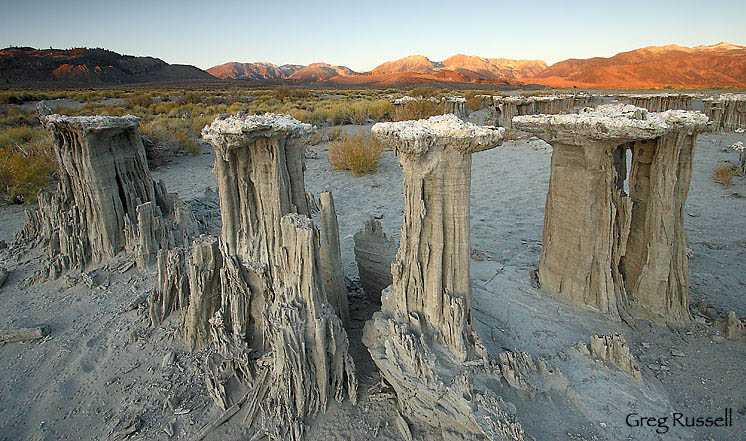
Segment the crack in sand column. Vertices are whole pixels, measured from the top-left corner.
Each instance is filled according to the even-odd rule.
[[[346,394],[355,403],[357,382],[354,371],[354,363],[348,352],[349,341],[341,322],[327,302],[321,271],[318,230],[307,216],[308,210],[303,178],[303,152],[308,138],[314,131],[311,125],[301,123],[290,116],[268,114],[219,118],[203,130],[203,136],[215,149],[223,226],[222,233],[221,305],[211,322],[213,352],[208,355],[206,377],[209,393],[222,409],[244,404],[248,408],[245,422],[259,434],[275,439],[302,439],[305,418],[325,411],[330,397],[342,402]]]
[[[442,115],[423,120],[376,124],[372,129],[373,134],[393,146],[398,154],[404,177],[405,214],[397,260],[390,265],[394,283],[383,291],[381,308],[365,326],[363,340],[382,375],[396,390],[400,408],[411,421],[437,429],[444,439],[522,439],[522,429],[506,411],[506,406],[499,397],[474,379],[477,365],[483,365],[486,354],[472,325],[471,309],[472,295],[469,274],[470,242],[469,206],[471,177],[471,154],[501,145],[505,130],[465,123],[453,115]]]
[[[137,131],[139,118],[130,115],[122,117],[94,116],[73,117],[51,114],[42,104],[40,108],[40,119],[44,127],[52,132],[59,176],[57,192],[52,193],[42,190],[39,194],[39,211],[27,214],[28,222],[18,239],[48,244],[50,260],[49,277],[57,277],[61,271],[68,269],[81,269],[90,263],[112,257],[126,249],[136,251],[139,257],[138,262],[140,266],[152,263],[158,250],[173,245],[173,238],[165,229],[159,217],[171,211],[171,204],[163,186],[154,184],[149,171],[142,143]]]
[[[542,289],[569,303],[598,311],[613,319],[624,318],[632,306],[646,318],[678,321],[688,318],[687,306],[688,274],[686,260],[686,242],[682,214],[690,182],[692,155],[697,133],[705,129],[707,118],[700,113],[677,110],[654,114],[630,105],[608,105],[571,115],[541,115],[517,117],[512,120],[517,128],[531,132],[553,145],[549,192],[547,196],[539,274]],[[633,151],[633,165],[630,177],[630,196],[625,195],[622,184],[624,180],[620,149]]]

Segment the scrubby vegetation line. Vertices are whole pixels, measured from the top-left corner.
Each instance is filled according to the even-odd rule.
[[[406,91],[394,89],[380,90],[315,90],[287,87],[280,87],[273,89],[165,89],[15,90],[0,90],[0,196],[6,200],[16,202],[33,202],[39,189],[47,185],[55,169],[55,162],[50,139],[38,122],[33,104],[44,99],[57,113],[74,116],[91,115],[121,116],[130,113],[141,118],[140,130],[150,166],[156,168],[180,151],[195,154],[201,150],[200,136],[202,128],[219,114],[234,113],[262,114],[268,112],[289,114],[301,121],[324,127],[352,124],[366,124],[381,121],[419,119],[443,113],[443,105],[427,100],[406,103],[397,107],[392,104],[393,99],[405,95],[439,98],[460,92],[432,87],[421,87]],[[357,164],[352,166],[353,171],[368,168],[373,161],[372,157],[358,157],[365,165]],[[363,155],[362,150],[354,154],[351,150],[344,155]],[[480,91],[468,91],[472,97]]]

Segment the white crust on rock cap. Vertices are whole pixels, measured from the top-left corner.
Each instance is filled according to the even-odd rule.
[[[729,93],[727,94],[721,94],[717,97],[713,96],[705,99],[703,101],[717,102],[728,101],[746,101],[746,94],[737,94]]]
[[[125,129],[138,127],[140,119],[134,115],[116,116],[70,116],[54,114],[39,117],[43,126],[48,129],[55,127],[59,129],[68,129],[88,131],[94,131],[112,129]]]
[[[632,141],[656,138],[674,130],[686,130],[692,133],[704,130],[708,120],[707,116],[699,112],[679,110],[652,113],[629,104],[610,104],[594,108],[587,108],[576,114],[515,116],[512,121],[514,126],[518,129],[538,134],[546,141],[556,140],[573,144],[581,143],[580,138],[599,140]]]
[[[310,124],[300,122],[290,115],[267,113],[263,115],[247,115],[243,116],[237,115],[219,116],[209,125],[205,126],[202,131],[202,138],[214,146],[233,148],[243,145],[252,143],[259,137],[271,137],[276,134],[294,137],[300,137],[309,135],[315,131],[314,127]]]
[[[499,146],[504,139],[505,129],[488,126],[479,126],[472,123],[468,123],[451,114],[432,116],[427,119],[377,123],[372,127],[371,132],[381,140],[390,144],[399,152],[411,154],[421,154],[427,152],[434,144],[439,144],[459,150],[464,154],[485,150]]]

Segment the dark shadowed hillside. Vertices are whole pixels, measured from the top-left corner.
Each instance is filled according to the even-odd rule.
[[[187,65],[169,64],[157,58],[122,55],[108,50],[80,48],[66,50],[54,49],[13,48],[0,49],[0,81],[11,84],[52,83],[77,84],[83,85],[141,83],[164,81],[182,81],[215,79],[212,75],[196,67]]]

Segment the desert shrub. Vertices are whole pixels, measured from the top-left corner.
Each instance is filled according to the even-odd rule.
[[[382,145],[370,132],[361,132],[343,135],[338,139],[330,143],[329,152],[329,162],[335,169],[351,171],[354,175],[359,176],[369,173],[375,172],[378,168],[379,162],[383,155],[384,149]]]
[[[374,121],[382,121],[391,119],[394,115],[395,107],[389,100],[381,99],[375,100],[367,103],[369,117]]]
[[[39,126],[36,127],[19,127],[3,128],[0,132],[0,191],[7,199],[30,202],[34,201],[39,190],[47,184],[52,173],[56,168],[53,152],[51,135]]]
[[[342,136],[342,132],[341,128],[330,128],[326,131],[328,141],[333,141],[338,139]]]
[[[724,188],[728,188],[731,184],[733,179],[738,173],[738,169],[735,164],[731,163],[730,161],[720,160],[716,166],[712,170],[712,174],[714,181],[721,184]]]
[[[425,86],[421,87],[416,87],[411,90],[410,95],[414,97],[420,97],[427,98],[432,97],[438,95],[439,91],[435,88],[430,86]]]
[[[129,97],[125,99],[125,106],[128,108],[133,109],[138,106],[145,108],[150,107],[153,103],[150,97],[145,95],[135,95]]]
[[[310,146],[314,146],[322,142],[322,137],[321,133],[317,132],[316,132],[313,137],[309,140],[309,144]]]
[[[24,110],[16,108],[9,108],[5,111],[0,113],[0,127],[4,128],[18,126],[31,126],[36,125],[38,121],[35,110],[32,109]]]
[[[273,92],[273,96],[279,100],[283,100],[287,98],[306,98],[311,95],[309,91],[304,89],[298,88],[292,88],[282,86],[284,87],[277,87]]]
[[[180,149],[188,152],[194,155],[200,152],[200,144],[190,132],[195,127],[199,125],[190,120],[186,120],[167,118],[160,118],[153,121],[146,123],[140,125],[139,132],[142,138],[150,168],[156,168],[163,164]],[[199,127],[200,133],[203,126]]]
[[[190,134],[196,138],[201,138],[202,129],[209,124],[215,119],[214,116],[199,116],[192,119],[190,126]]]
[[[36,92],[14,91],[7,91],[0,94],[0,104],[13,104],[18,105],[33,101],[55,99],[64,95]]]
[[[194,92],[188,92],[183,96],[181,101],[186,104],[198,104],[202,102],[202,96],[200,93]]]
[[[425,119],[437,115],[443,114],[444,110],[444,103],[438,103],[428,100],[419,100],[417,101],[410,101],[396,107],[395,114],[395,120],[398,121]]]

